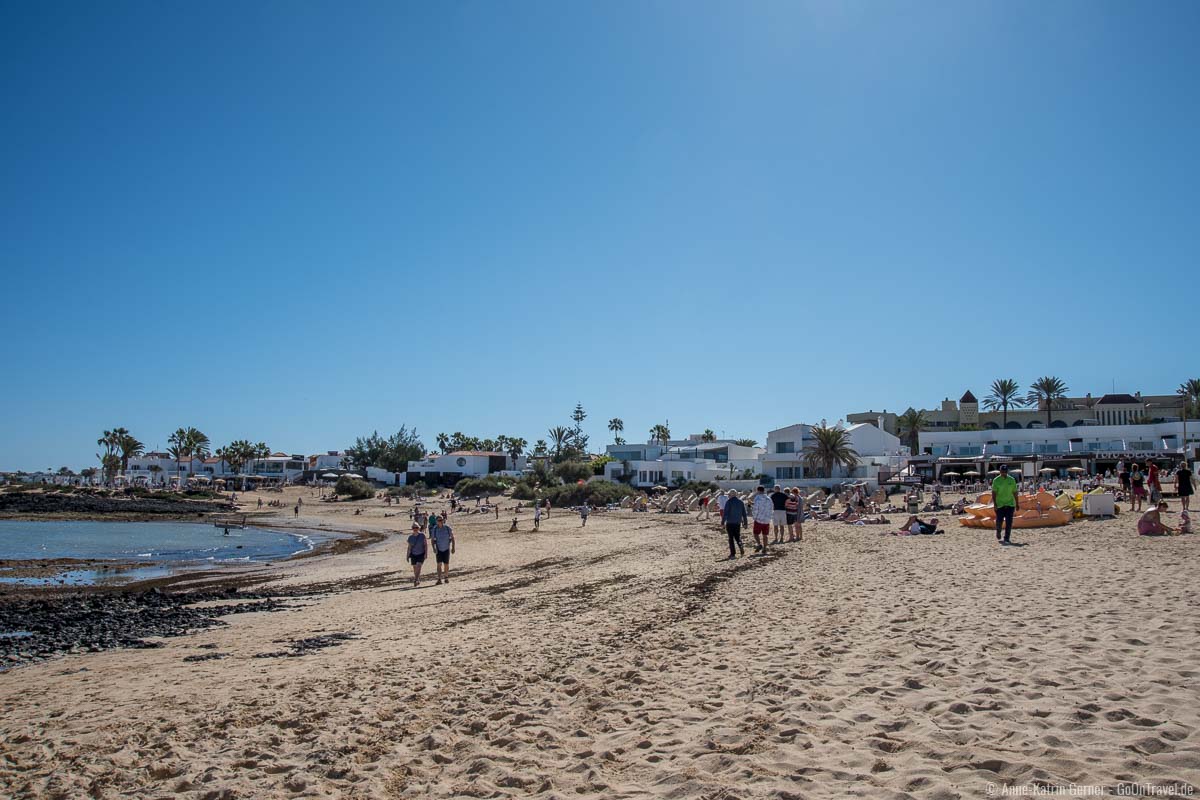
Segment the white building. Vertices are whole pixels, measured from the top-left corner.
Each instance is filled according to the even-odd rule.
[[[1162,461],[1181,460],[1184,454],[1183,422],[1163,422],[1154,424],[1086,425],[1060,428],[1008,429],[973,431],[923,431],[918,435],[921,449],[933,466],[934,477],[948,470],[974,465],[978,468],[990,463],[1006,463],[1036,462],[1050,468],[1081,466],[1093,473],[1112,469],[1119,460],[1131,461],[1151,459]],[[1193,422],[1187,426],[1188,459],[1193,460],[1200,441],[1200,422]]]
[[[851,470],[836,465],[831,475],[824,475],[822,470],[809,467],[805,462],[806,451],[813,446],[815,439],[812,433],[813,425],[795,424],[768,432],[766,450],[761,460],[761,472],[781,486],[829,486],[847,482],[864,482],[873,487],[877,484],[880,471],[898,472],[907,463],[909,451],[897,437],[872,424],[858,423],[845,428],[849,444],[858,455],[859,465]]]
[[[764,448],[739,445],[729,441],[701,442],[688,440],[665,448],[657,444],[635,445],[611,445],[606,448],[608,456],[619,459],[605,464],[605,477],[609,480],[627,479],[632,486],[643,487],[672,484],[681,481],[714,481],[739,477],[747,468],[757,475],[760,458],[764,452]]]
[[[465,477],[481,477],[494,474],[519,476],[526,466],[527,457],[522,456],[514,458],[506,453],[490,451],[457,451],[447,454],[430,456],[424,460],[409,462],[406,480],[409,485],[419,481],[450,486]]]

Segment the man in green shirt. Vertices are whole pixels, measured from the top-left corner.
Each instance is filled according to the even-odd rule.
[[[992,497],[996,519],[996,539],[1005,544],[1009,544],[1014,515],[1019,506],[1017,481],[1008,475],[1008,465],[1000,465],[1000,474],[992,482]]]

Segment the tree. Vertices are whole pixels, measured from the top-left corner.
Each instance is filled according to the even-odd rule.
[[[81,477],[89,481],[92,481],[98,472],[97,468],[91,467],[83,468],[80,473]]]
[[[573,425],[570,431],[570,436],[568,442],[571,448],[575,451],[574,455],[582,456],[586,454],[589,441],[589,437],[583,432],[582,423],[588,416],[581,403],[577,403],[575,408],[571,415]]]
[[[524,438],[506,437],[506,443],[505,452],[515,460],[521,456],[529,443]]]
[[[1176,393],[1183,399],[1183,418],[1200,416],[1200,378],[1192,378],[1182,383]]]
[[[152,473],[151,484],[159,483],[159,481],[155,479],[157,478],[157,473],[161,472],[162,468],[157,464],[151,464],[148,469]]]
[[[991,394],[985,399],[984,404],[985,409],[992,411],[999,409],[1003,411],[1003,421],[1002,428],[1007,428],[1007,412],[1010,407],[1020,407],[1026,405],[1026,399],[1019,397],[1020,387],[1016,380],[1008,378],[994,380],[991,386]]]
[[[651,443],[658,443],[665,447],[669,444],[671,433],[668,425],[664,423],[654,425],[649,432]]]
[[[168,451],[176,461],[178,466],[177,472],[181,481],[182,465],[183,460],[191,461],[195,457],[203,458],[208,456],[210,452],[210,439],[195,427],[184,428],[180,427],[167,439],[170,444]]]
[[[366,437],[358,437],[354,445],[346,449],[347,457],[354,466],[359,468],[371,466],[391,472],[403,472],[407,470],[409,462],[422,459],[425,454],[425,446],[421,441],[416,430],[408,430],[406,426],[402,426],[396,433],[386,438],[380,436],[377,431]]]
[[[757,442],[755,439],[747,438],[742,438],[734,441],[735,445],[747,447],[757,447]]]
[[[1046,426],[1050,427],[1052,423],[1052,412],[1055,401],[1065,397],[1069,390],[1063,381],[1056,377],[1046,376],[1037,379],[1032,383],[1026,397],[1026,404],[1033,405],[1044,403],[1047,417]]]
[[[137,439],[124,429],[118,429],[120,433],[117,443],[120,455],[122,472],[127,472],[130,458],[139,456],[144,453],[144,444]]]
[[[714,442],[716,439],[715,433],[710,429],[706,429],[701,436],[701,441],[706,443],[710,442]]]
[[[563,426],[557,426],[548,430],[548,435],[553,444],[553,449],[552,454],[557,459],[562,455],[564,448],[568,445],[571,435],[571,431]]]
[[[923,412],[910,407],[898,418],[898,424],[901,437],[908,445],[911,453],[916,454],[919,447],[919,433],[927,425],[928,421]]]
[[[614,417],[608,421],[608,430],[614,434],[614,443],[618,444],[622,444],[623,442],[620,435],[624,429],[624,423],[622,419]]]
[[[97,445],[103,449],[102,453],[97,453],[96,457],[100,461],[104,474],[103,482],[108,483],[112,480],[115,470],[108,467],[112,463],[109,457],[114,457],[120,446],[119,435],[116,431],[121,429],[105,430],[102,435],[97,441]],[[118,458],[116,464],[120,463]]]
[[[804,462],[808,467],[824,471],[823,477],[831,478],[835,466],[843,466],[848,470],[853,470],[860,462],[857,452],[850,445],[848,433],[842,428],[838,427],[817,426],[812,428],[813,442],[804,451]]]
[[[548,446],[546,440],[540,439],[535,442],[533,453],[536,456],[544,456],[548,454]]]
[[[436,443],[439,449],[443,454],[449,451],[449,442],[450,440],[448,435],[444,433],[438,433],[436,437]]]

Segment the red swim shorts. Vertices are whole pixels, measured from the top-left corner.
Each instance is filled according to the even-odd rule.
[[[763,523],[755,521],[753,524],[753,532],[756,536],[760,534],[765,535],[770,534],[771,528],[770,523]]]

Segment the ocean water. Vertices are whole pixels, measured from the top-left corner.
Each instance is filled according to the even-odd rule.
[[[0,559],[19,560],[68,558],[113,560],[162,564],[266,561],[283,558],[312,549],[316,543],[330,538],[329,534],[316,531],[279,531],[259,528],[231,529],[228,536],[210,523],[159,522],[36,521],[0,520]]]

